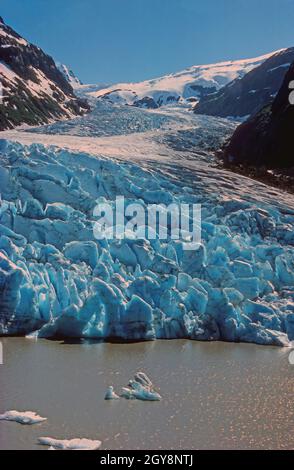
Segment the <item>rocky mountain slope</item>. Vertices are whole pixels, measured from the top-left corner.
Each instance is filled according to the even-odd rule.
[[[36,46],[29,43],[11,28],[5,24],[2,18],[0,18],[0,77],[2,97],[0,104],[0,130],[9,129],[22,124],[37,125],[49,122],[54,119],[70,118],[75,116],[84,114],[88,109],[87,103],[75,96],[72,86],[58,69],[53,59]]]
[[[214,64],[204,65],[196,65],[179,72],[154,79],[136,83],[120,83],[92,93],[97,98],[116,104],[123,104],[146,108],[156,109],[164,105],[175,104],[191,105],[203,97],[216,92],[233,80],[241,77],[261,64],[273,54],[269,54],[258,58],[235,61],[222,62]]]
[[[294,59],[294,47],[277,52],[260,65],[249,72],[243,78],[237,77],[235,80],[224,87],[216,93],[203,97],[195,107],[194,111],[198,114],[204,114],[223,117],[246,117],[255,114],[265,106],[273,101],[282,84],[286,73]]]
[[[289,86],[290,82],[294,80],[294,62],[287,73],[282,86],[273,104],[267,106],[249,120],[238,127],[225,150],[225,158],[229,163],[238,164],[240,163],[249,165],[260,166],[264,165],[268,168],[284,168],[289,169],[294,167],[293,150],[294,106],[290,102],[290,93]]]

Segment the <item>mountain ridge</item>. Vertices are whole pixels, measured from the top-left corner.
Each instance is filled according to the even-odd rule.
[[[235,79],[241,77],[261,64],[276,52],[273,52],[256,58],[250,59],[244,59],[233,61],[223,61],[218,63],[212,64],[195,65],[178,72],[147,80],[141,82],[119,83],[93,93],[91,95],[99,99],[103,99],[115,104],[125,104],[133,106],[156,109],[164,105],[173,104],[179,104],[190,106],[204,96],[209,95],[217,91]]]

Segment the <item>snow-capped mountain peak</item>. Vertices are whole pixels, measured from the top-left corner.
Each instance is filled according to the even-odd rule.
[[[57,67],[61,73],[62,73],[65,78],[71,85],[74,88],[80,87],[82,84],[82,82],[80,80],[70,68],[64,64],[60,63],[61,62],[56,62]]]
[[[140,107],[157,108],[163,105],[174,104],[184,104],[195,103],[208,94],[214,93],[232,81],[238,78],[242,78],[244,75],[260,65],[277,52],[273,52],[256,58],[222,62],[213,64],[201,65],[195,65],[177,73],[167,75],[153,79],[135,83],[120,83],[93,93],[91,94],[99,99],[103,99],[113,103],[126,104]]]

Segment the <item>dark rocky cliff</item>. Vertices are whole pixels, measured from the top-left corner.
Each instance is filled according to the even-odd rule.
[[[1,17],[0,22],[0,79],[3,95],[0,105],[0,130],[8,129],[22,124],[35,125],[47,123],[51,120],[74,117],[85,113],[89,108],[86,102],[76,97],[72,87],[58,69],[53,59],[38,47],[29,43],[10,27],[5,24]]]
[[[235,164],[240,163],[250,165],[259,166],[263,165],[268,168],[284,168],[289,169],[294,167],[294,153],[293,146],[294,124],[294,105],[290,103],[289,97],[290,95],[289,83],[294,80],[294,62],[285,77],[283,84],[273,104],[267,106],[249,120],[238,127],[225,150],[225,158],[227,162]]]
[[[291,63],[294,61],[294,48],[289,48],[278,53],[269,58],[262,64],[248,73],[242,78],[235,80],[216,93],[203,97],[194,109],[195,113],[224,117],[242,117],[254,115],[258,112],[266,105],[272,103],[280,88]]]

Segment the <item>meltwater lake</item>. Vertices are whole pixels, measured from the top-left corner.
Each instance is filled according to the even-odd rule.
[[[0,449],[48,449],[37,444],[38,437],[44,436],[62,439],[85,438],[102,440],[102,450],[133,449],[294,449],[294,422],[293,418],[294,388],[294,366],[288,360],[290,350],[286,348],[267,347],[248,344],[206,343],[180,340],[146,342],[127,344],[95,343],[69,343],[19,338],[6,338],[2,340],[5,364],[0,366],[0,413],[15,409],[19,411],[35,411],[49,419],[42,424],[30,426],[0,421]],[[146,402],[122,399],[108,402],[103,399],[108,385],[113,385],[118,392],[139,369],[148,374],[163,398],[161,402]]]

